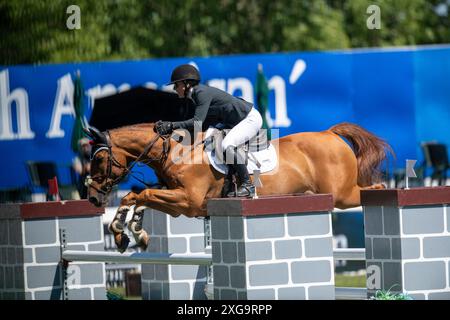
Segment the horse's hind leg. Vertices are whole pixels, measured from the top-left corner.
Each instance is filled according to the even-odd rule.
[[[382,183],[378,183],[380,184],[374,184],[370,186],[360,188],[362,189],[360,190],[373,190],[386,189],[386,185]]]
[[[114,240],[119,252],[123,253],[127,248],[130,242],[129,238],[124,231],[126,218],[131,206],[135,204],[136,193],[130,192],[122,199],[119,207],[115,216],[113,220],[108,227],[110,231],[114,236]]]
[[[335,206],[336,207],[340,209],[344,209],[356,207],[361,206],[360,193],[361,188],[356,185],[351,188],[351,189],[346,195],[345,197],[341,197],[336,201]]]
[[[361,190],[373,190],[384,189],[387,187],[383,184],[375,184],[370,186],[364,187],[354,186],[348,194],[349,195],[345,197],[336,202],[336,204],[335,204],[337,208],[342,209],[351,208],[361,206],[361,199],[360,194]]]

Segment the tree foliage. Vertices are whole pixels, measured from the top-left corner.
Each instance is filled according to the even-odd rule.
[[[339,49],[363,47],[450,43],[449,0],[278,0],[168,0],[164,1],[114,0],[77,0],[76,4],[81,8],[81,30],[70,30],[65,26],[69,15],[65,9],[74,2],[63,0],[0,0],[0,64],[12,64],[89,61],[120,59],[136,59],[153,57],[200,56],[224,54]],[[366,9],[372,4],[379,5],[381,12],[381,29],[368,30],[366,23],[369,16]]]

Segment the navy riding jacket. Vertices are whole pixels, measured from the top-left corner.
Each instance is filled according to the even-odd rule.
[[[219,89],[201,84],[198,84],[191,89],[188,98],[191,99],[195,107],[194,117],[184,121],[173,122],[174,129],[182,128],[185,129],[192,129],[197,121],[204,123],[206,119],[215,119],[215,122],[224,124],[225,128],[232,128],[246,117],[253,106],[252,104],[240,98],[235,97]]]

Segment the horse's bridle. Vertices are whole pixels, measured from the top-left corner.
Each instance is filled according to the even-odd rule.
[[[143,157],[148,154],[155,143],[161,138],[163,139],[163,149],[159,157],[155,158],[148,158],[148,163],[156,161],[160,161],[167,156],[169,149],[169,141],[168,136],[164,136],[157,133],[153,139],[149,142],[142,152],[130,165],[126,166],[122,165],[114,156],[112,149],[111,139],[108,129],[105,133],[106,140],[106,144],[97,144],[97,148],[91,157],[91,162],[97,153],[102,150],[108,150],[108,163],[107,174],[99,176],[107,180],[103,187],[99,188],[92,184],[94,178],[87,176],[85,181],[85,185],[91,187],[99,193],[106,195],[112,190],[113,186],[120,182],[122,180],[128,175],[135,164],[142,160]],[[123,170],[122,173],[116,178],[111,178],[113,164]]]

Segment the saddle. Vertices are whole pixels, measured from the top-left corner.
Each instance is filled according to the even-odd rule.
[[[274,148],[270,143],[264,130],[260,130],[257,135],[245,143],[239,146],[237,152],[244,158],[249,173],[253,175],[253,171],[257,170],[261,173],[272,171],[277,164],[277,156]],[[208,156],[210,162],[217,171],[226,174],[228,171],[228,167],[229,159],[224,159],[224,151],[222,147],[222,142],[226,135],[231,130],[218,127],[209,127],[205,134],[204,141],[204,149]]]
[[[214,150],[217,159],[222,160],[225,164],[227,162],[223,158],[225,151],[222,147],[222,142],[223,140],[231,129],[225,129],[219,126],[220,127],[215,127],[209,128],[206,132],[204,140],[204,150],[208,152]],[[242,144],[237,147],[239,153],[245,158],[247,163],[248,156],[255,152],[268,149],[270,143],[265,132],[260,130],[257,135],[246,142]]]

